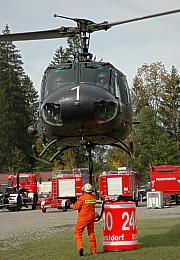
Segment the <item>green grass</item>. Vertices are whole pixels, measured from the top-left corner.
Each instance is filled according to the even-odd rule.
[[[97,241],[97,255],[93,256],[90,253],[88,240],[86,231],[83,235],[85,254],[81,259],[116,260],[131,259],[162,260],[176,260],[180,259],[180,219],[176,218],[170,219],[142,219],[138,220],[138,236],[139,248],[135,250],[120,252],[103,252],[102,245],[102,222],[95,225]],[[37,234],[24,234],[20,237],[13,237],[6,240],[0,240],[0,246],[1,250],[0,255],[0,260],[73,260],[80,259],[77,252],[75,241],[73,235],[74,229],[72,226],[59,229],[52,233],[46,234],[46,236],[37,232]]]

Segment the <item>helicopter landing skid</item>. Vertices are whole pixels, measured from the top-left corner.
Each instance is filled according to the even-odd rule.
[[[134,159],[133,148],[133,142],[131,141],[128,148],[128,146],[127,146],[125,142],[124,142],[120,139],[114,136],[110,136],[119,142],[121,144],[115,143],[109,145],[119,148],[124,151],[133,159]]]
[[[32,147],[33,153],[36,159],[39,161],[49,164],[62,152],[75,146],[63,146],[58,148],[52,157],[48,159],[42,156],[48,151],[50,147],[58,141],[58,139],[56,139],[54,140],[47,145],[39,155],[36,148],[36,145],[33,145]]]

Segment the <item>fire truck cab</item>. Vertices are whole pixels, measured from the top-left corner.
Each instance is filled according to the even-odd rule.
[[[27,209],[30,205],[34,211],[35,208],[36,210],[36,205],[38,198],[37,186],[37,182],[36,175],[32,173],[28,174],[28,173],[17,173],[8,176],[8,186],[5,193],[4,198],[5,203],[8,210],[13,211],[17,210],[17,211],[21,210],[22,207],[26,207]]]

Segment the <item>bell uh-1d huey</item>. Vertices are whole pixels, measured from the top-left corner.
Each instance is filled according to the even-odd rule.
[[[93,56],[89,51],[89,45],[91,33],[102,30],[106,31],[114,26],[155,17],[178,13],[179,9],[121,21],[110,23],[106,21],[99,23],[95,23],[89,20],[55,15],[53,16],[72,20],[77,23],[77,27],[62,27],[50,30],[20,33],[4,35],[0,35],[0,41],[12,41],[39,40],[57,38],[73,37],[78,35],[81,43],[81,51],[75,61],[68,61],[55,66],[50,66],[46,69],[43,77],[40,98],[39,119],[37,124],[30,126],[28,130],[30,134],[37,134],[41,137],[44,148],[40,155],[36,151],[36,145],[33,146],[34,153],[36,158],[48,162],[52,162],[60,153],[69,148],[77,146],[85,145],[89,151],[89,157],[91,162],[91,148],[97,145],[108,145],[115,146],[123,150],[132,156],[132,144],[127,145],[124,141],[131,133],[133,121],[132,114],[132,92],[129,87],[125,75],[118,69],[114,67],[111,63],[99,61],[100,62],[93,61]],[[50,149],[55,150],[53,156],[48,158],[47,153]]]

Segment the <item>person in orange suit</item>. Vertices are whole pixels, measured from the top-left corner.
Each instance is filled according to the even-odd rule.
[[[82,234],[85,228],[87,227],[89,241],[90,245],[90,249],[92,254],[96,254],[96,239],[94,231],[95,215],[95,211],[96,197],[92,192],[92,185],[88,183],[86,183],[83,187],[84,194],[81,196],[79,198],[75,204],[71,207],[75,210],[78,210],[78,216],[76,225],[74,233],[74,235],[79,253],[80,256],[84,256],[84,252],[82,238]]]

